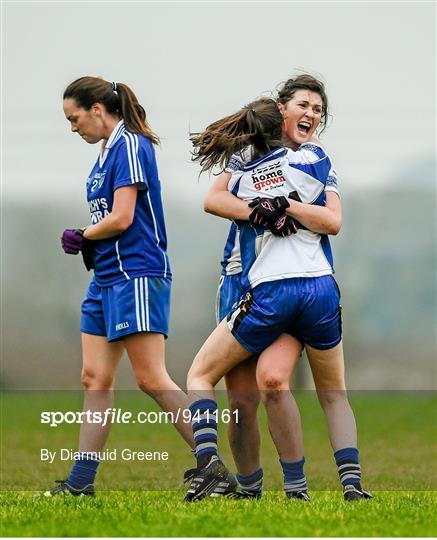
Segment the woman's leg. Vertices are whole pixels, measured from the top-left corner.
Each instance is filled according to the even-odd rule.
[[[195,447],[198,471],[189,488],[185,497],[186,501],[194,501],[220,489],[223,493],[233,491],[237,485],[234,478],[219,460],[217,450],[217,425],[220,420],[217,404],[215,400],[213,388],[225,374],[242,361],[252,355],[234,338],[224,319],[210,335],[196,356],[187,376],[187,385]]]
[[[283,334],[269,347],[260,354],[257,371],[257,381],[266,410],[268,419],[269,431],[278,453],[284,480],[284,491],[288,497],[308,500],[306,479],[304,471],[304,451],[302,430],[299,410],[294,398],[290,391],[289,382],[292,373],[301,355],[302,346],[299,341],[287,334]]]
[[[187,396],[170,377],[165,367],[165,346],[163,334],[150,332],[142,332],[127,336],[122,340],[125,346],[134,371],[137,383],[140,389],[152,397],[164,411],[173,413],[174,418],[179,417],[178,422],[174,424],[176,428],[190,447],[194,449],[194,443],[191,425],[183,420],[183,410],[188,408],[188,401]]]
[[[334,452],[343,448],[357,446],[357,430],[354,415],[348,400],[345,382],[343,347],[341,341],[337,346],[327,350],[319,350],[307,345],[306,349],[318,396],[319,401],[326,416],[329,432],[330,441]]]
[[[250,357],[251,353],[242,346],[232,334],[227,325],[226,320],[223,320],[209,336],[197,354],[187,375],[187,388],[190,400],[206,398],[214,398],[213,388],[222,377],[234,367],[244,360]]]
[[[231,411],[230,420],[228,427],[228,438],[236,466],[239,474],[245,476],[251,475],[260,468],[260,434],[257,413],[258,406],[261,398],[256,379],[257,358],[253,357],[232,368],[225,376],[229,407]],[[238,415],[232,414],[236,411]]]
[[[123,352],[123,346],[122,342],[108,343],[106,337],[82,333],[82,352],[83,356],[82,381],[84,389],[84,398],[83,411],[102,412],[113,407],[113,388],[116,369]],[[105,425],[98,423],[88,423],[85,417],[80,429],[79,444],[80,457],[76,460],[66,481],[59,484],[50,490],[45,492],[45,496],[53,496],[67,492],[76,495],[94,495],[94,489],[93,485],[99,463],[97,455],[104,448],[111,426],[110,422]]]
[[[354,500],[366,498],[371,498],[370,494],[361,488],[361,470],[357,445],[357,432],[355,418],[347,397],[344,373],[344,361],[342,342],[329,350],[319,350],[306,345],[307,352],[319,400],[326,416],[331,444],[334,451],[334,455],[344,492],[345,500]]]
[[[301,355],[302,349],[300,342],[288,335],[283,333],[272,345],[262,352],[259,358],[256,374],[258,386],[260,390],[262,399],[265,406],[268,418],[269,430],[281,460],[293,462],[302,459],[304,452],[301,422],[299,410],[293,396],[290,392],[289,381],[292,373]]]
[[[236,476],[241,489],[241,494],[249,498],[258,498],[262,496],[263,471],[260,465],[260,434],[257,413],[259,403],[261,398],[256,379],[257,357],[251,357],[229,371],[225,377],[228,396],[228,401],[231,412],[228,428],[228,438],[238,472]],[[235,410],[238,416],[234,416]]]
[[[83,410],[99,411],[103,412],[107,409],[113,407],[113,389],[116,369],[123,353],[124,348],[121,342],[108,343],[106,337],[82,333],[82,343],[83,365],[81,378],[84,389],[84,401]],[[111,427],[110,422],[105,426],[99,424],[83,422],[80,429],[79,451],[98,452],[103,449]]]

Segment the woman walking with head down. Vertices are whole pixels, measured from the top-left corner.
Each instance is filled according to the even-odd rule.
[[[99,155],[85,185],[91,216],[91,225],[85,228],[66,229],[62,235],[62,245],[65,253],[74,254],[81,252],[87,269],[95,270],[82,305],[81,325],[83,361],[82,382],[85,391],[84,410],[103,411],[113,406],[113,391],[116,369],[125,349],[130,360],[139,388],[154,398],[163,410],[175,413],[187,405],[186,396],[172,380],[166,371],[164,339],[168,336],[171,278],[160,186],[154,147],[159,141],[147,122],[145,111],[130,88],[126,84],[111,82],[95,77],[82,77],[69,84],[63,95],[64,112],[73,132],[90,144],[101,142]],[[99,464],[99,453],[104,447],[110,427],[85,422],[80,429],[79,455],[68,477],[45,494],[93,495],[96,471]],[[175,426],[189,445],[194,446],[190,427],[181,421]]]

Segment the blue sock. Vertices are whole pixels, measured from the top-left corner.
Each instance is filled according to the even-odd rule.
[[[97,468],[100,462],[98,459],[90,459],[86,456],[87,452],[83,452],[82,459],[77,459],[73,467],[67,480],[68,485],[69,485],[75,489],[82,489],[88,485],[94,483],[95,475],[96,477]]]
[[[285,493],[306,492],[308,488],[304,471],[305,458],[304,457],[300,460],[295,462],[288,462],[279,460],[283,471],[284,479],[284,489]]]
[[[239,484],[242,492],[251,495],[258,497],[261,497],[262,493],[263,479],[263,470],[264,469],[260,468],[251,474],[246,476],[238,474],[235,475]]]
[[[195,444],[195,453],[197,460],[197,465],[200,469],[208,463],[212,456],[217,455],[217,402],[211,399],[202,399],[193,403],[189,408],[191,412],[192,426]]]
[[[361,470],[359,462],[359,453],[357,448],[344,448],[334,452],[334,457],[336,462],[341,483],[343,487],[347,485],[356,485],[360,486],[361,480]]]

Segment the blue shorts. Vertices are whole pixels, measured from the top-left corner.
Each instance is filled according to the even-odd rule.
[[[81,332],[89,334],[107,337],[108,341],[116,341],[130,334],[141,332],[150,332],[163,333],[167,338],[170,307],[171,280],[167,278],[155,277],[141,277],[132,279],[110,287],[99,287],[92,278],[82,305],[82,313],[80,327]]]
[[[311,278],[293,278],[282,280],[262,283],[244,295],[238,305],[227,317],[228,326],[234,336],[244,348],[253,354],[258,355],[276,340],[283,333],[291,334],[303,344],[322,350],[333,348],[341,341],[342,331],[340,297],[339,289],[335,280],[332,275]]]
[[[241,279],[242,273],[231,275],[221,275],[217,292],[216,311],[216,319],[218,325],[230,312],[236,303],[240,300],[242,295]]]

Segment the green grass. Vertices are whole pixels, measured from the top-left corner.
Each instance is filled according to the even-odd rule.
[[[437,536],[436,518],[437,452],[437,399],[432,393],[351,393],[350,398],[357,417],[365,487],[377,494],[373,500],[347,504],[342,500],[324,418],[313,393],[299,393],[297,399],[302,413],[307,463],[306,471],[312,498],[312,502],[288,501],[281,492],[282,480],[276,452],[268,434],[264,412],[260,408],[260,420],[262,431],[262,463],[265,473],[265,496],[259,501],[206,500],[195,504],[183,503],[182,471],[194,465],[192,457],[171,425],[114,425],[108,443],[108,448],[168,451],[168,462],[107,462],[100,465],[97,486],[99,491],[95,499],[49,499],[33,496],[36,491],[50,487],[54,479],[65,477],[71,466],[70,462],[41,463],[40,448],[76,448],[78,427],[74,425],[51,428],[40,424],[41,410],[81,410],[81,393],[37,393],[23,392],[3,394],[1,428],[1,534],[5,536],[311,536]],[[118,394],[116,406],[129,411],[157,410],[155,405],[137,391]],[[226,463],[232,467],[232,460],[226,443],[225,426],[220,425],[221,453]]]
[[[211,499],[192,504],[182,502],[182,492],[102,492],[94,500],[86,499],[61,498],[57,499],[35,498],[29,493],[12,493],[1,496],[2,536],[51,536],[164,537],[227,537],[247,537],[340,536],[365,537],[402,536],[431,537],[437,535],[436,518],[436,495],[428,492],[377,492],[373,500],[354,503],[344,503],[339,492],[314,492],[311,503],[286,500],[282,493],[267,492],[261,501],[238,501]]]

